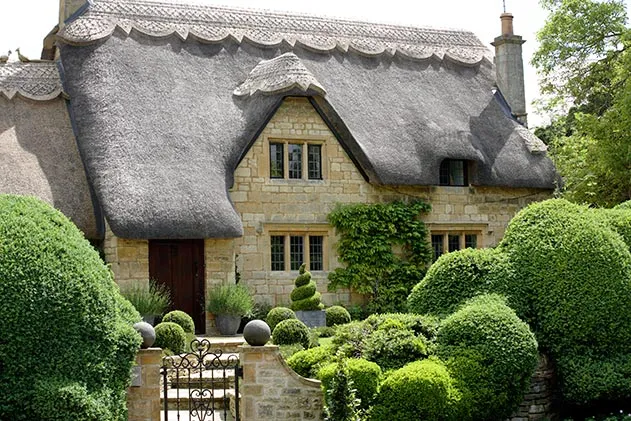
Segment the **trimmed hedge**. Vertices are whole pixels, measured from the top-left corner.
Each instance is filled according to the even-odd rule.
[[[345,308],[341,306],[333,306],[325,309],[326,317],[326,326],[331,327],[348,323],[352,320],[349,312]]]
[[[195,332],[195,327],[194,322],[191,316],[184,312],[179,310],[175,310],[168,313],[163,317],[162,322],[172,322],[177,324],[182,327],[185,333],[194,334]]]
[[[446,367],[441,361],[434,359],[428,359],[411,363],[402,368],[391,373],[382,384],[370,416],[370,421],[413,420],[452,421],[458,420],[456,406],[460,396]]]
[[[353,321],[347,324],[338,326],[331,342],[335,352],[343,356],[354,358],[360,358],[363,352],[365,339],[374,331],[373,327],[364,321]]]
[[[64,215],[38,199],[11,195],[0,195],[0,303],[0,397],[0,419],[22,421],[35,419],[121,421],[126,419],[125,393],[130,379],[130,373],[141,339],[132,326],[141,318],[130,303],[122,298],[108,268],[81,232]]]
[[[286,307],[273,307],[268,313],[265,319],[266,322],[269,326],[271,331],[273,331],[277,324],[284,320],[293,319],[297,319],[296,315],[293,310]]]
[[[427,340],[432,341],[435,339],[440,321],[440,319],[433,316],[404,313],[388,313],[384,314],[373,314],[364,321],[375,329],[382,327],[384,323],[388,322],[397,321],[401,323],[404,328],[413,331],[416,336],[422,335]]]
[[[172,353],[177,354],[183,353],[186,345],[186,334],[183,328],[179,324],[172,322],[160,322],[155,328],[156,339],[154,345],[156,347],[170,350]]]
[[[363,358],[376,363],[384,370],[401,368],[408,363],[427,357],[427,348],[423,340],[415,335],[412,331],[404,328],[402,323],[398,321],[390,321],[375,331],[366,338],[362,354]]]
[[[467,304],[444,320],[438,332],[436,354],[444,360],[462,395],[459,405],[459,411],[462,419],[475,420],[505,420],[517,409],[530,385],[531,378],[538,361],[537,343],[527,324],[520,320],[512,309],[505,305],[505,299],[497,295],[482,295],[471,300]]]
[[[333,359],[334,355],[331,348],[327,346],[316,346],[316,347],[297,352],[287,359],[287,364],[297,373],[306,378],[316,378],[318,372],[321,366]]]
[[[287,319],[289,320],[284,320],[277,324],[272,333],[272,340],[274,344],[279,345],[301,344],[305,349],[310,347],[310,340],[309,329],[302,321],[295,319]]]
[[[356,391],[356,398],[361,399],[360,408],[367,409],[371,406],[378,391],[380,382],[382,375],[382,370],[376,363],[368,361],[364,359],[346,359],[346,367],[350,378]],[[321,380],[325,395],[331,387],[331,383],[335,375],[340,369],[340,365],[337,361],[321,367],[317,374],[317,378]]]

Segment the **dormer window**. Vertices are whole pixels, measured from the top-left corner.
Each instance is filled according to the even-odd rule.
[[[468,175],[468,163],[466,160],[450,159],[446,159],[442,161],[440,168],[439,181],[439,185],[450,186],[465,186],[469,184]]]

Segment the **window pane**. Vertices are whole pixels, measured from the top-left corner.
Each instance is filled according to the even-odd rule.
[[[323,236],[309,236],[309,244],[310,266],[310,270],[315,271],[319,271],[323,270]]]
[[[302,145],[298,144],[288,144],[289,162],[289,171],[288,169],[290,179],[298,179],[302,178]]]
[[[466,234],[465,237],[465,247],[468,248],[477,248],[477,235],[473,234]]]
[[[308,147],[308,179],[322,179],[321,164],[321,145],[317,145],[310,144]]]
[[[440,166],[439,183],[441,185],[450,185],[450,160],[443,160]]]
[[[457,186],[465,186],[465,181],[464,166],[465,162],[462,160],[450,160],[450,185]]]
[[[449,236],[448,234],[448,251],[451,252],[455,251],[460,249],[460,235],[454,235],[450,234]]]
[[[281,271],[285,270],[285,266],[284,253],[285,249],[284,244],[284,236],[271,236],[271,271]]]
[[[438,235],[435,234],[431,235],[431,241],[434,254],[433,260],[435,261],[439,256],[443,254],[443,242],[444,236],[442,235]]]
[[[279,143],[270,143],[270,178],[284,178],[284,163],[283,144]]]
[[[304,256],[304,251],[303,236],[290,236],[290,270],[298,270],[303,262]]]

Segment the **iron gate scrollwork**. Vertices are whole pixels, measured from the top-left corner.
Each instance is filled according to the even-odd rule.
[[[224,421],[229,420],[240,421],[239,408],[239,378],[242,374],[237,354],[225,354],[220,350],[211,350],[212,344],[206,339],[196,339],[191,342],[191,352],[183,354],[165,357],[161,366],[164,420],[169,421],[169,415],[176,420],[182,419],[200,421]],[[187,413],[188,417],[181,416],[181,412]],[[230,394],[234,394],[232,400]]]

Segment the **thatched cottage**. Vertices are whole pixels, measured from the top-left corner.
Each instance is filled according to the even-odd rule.
[[[0,64],[0,191],[36,195],[60,208],[102,250],[119,283],[152,277],[170,286],[176,307],[191,313],[203,330],[204,291],[216,283],[233,282],[237,273],[262,302],[286,303],[299,264],[307,262],[326,303],[351,301],[350,292],[326,293],[327,273],[336,267],[335,232],[327,223],[327,213],[338,203],[369,203],[422,197],[433,205],[426,219],[436,254],[469,246],[478,247],[496,245],[513,213],[529,203],[550,196],[557,176],[544,144],[527,130],[521,57],[522,38],[512,33],[512,15],[502,14],[502,34],[494,40],[495,56],[471,32],[385,25],[273,12],[130,0],[91,0],[83,6],[75,0],[61,0],[60,24],[44,42],[43,57],[51,61]]]

